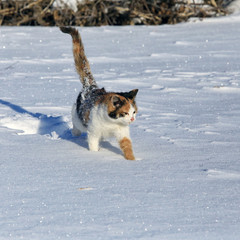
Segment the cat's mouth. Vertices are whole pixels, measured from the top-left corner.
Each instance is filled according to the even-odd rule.
[[[129,125],[135,121],[135,118],[133,116],[128,122]]]

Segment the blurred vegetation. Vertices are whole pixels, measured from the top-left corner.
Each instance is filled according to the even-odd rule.
[[[222,0],[130,0],[88,0],[78,3],[76,12],[63,2],[61,7],[54,7],[54,0],[12,0],[2,1],[0,0],[0,25],[21,26],[21,25],[38,26],[57,26],[64,25],[87,26],[116,25],[149,25],[172,24],[186,21],[190,18],[194,17],[199,18],[213,17],[226,15],[227,11],[223,7]]]

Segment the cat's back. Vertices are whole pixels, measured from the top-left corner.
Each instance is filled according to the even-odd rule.
[[[100,100],[106,97],[107,93],[103,87],[102,89],[96,88],[90,88],[88,89],[83,89],[83,91],[79,93],[76,103],[76,110],[79,118],[84,126],[85,127],[87,127],[90,119],[90,115],[92,110],[93,110],[94,106],[96,106]]]

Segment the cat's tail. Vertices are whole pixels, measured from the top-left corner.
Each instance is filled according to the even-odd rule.
[[[84,47],[79,33],[77,29],[70,27],[60,27],[60,30],[64,33],[70,34],[72,36],[73,46],[73,53],[75,64],[76,69],[79,75],[84,88],[87,87],[93,86],[97,86],[96,82],[91,72],[90,65],[85,54]]]

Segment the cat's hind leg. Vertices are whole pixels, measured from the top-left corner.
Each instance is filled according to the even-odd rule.
[[[72,135],[75,136],[80,136],[81,135],[81,131],[73,124]]]
[[[73,104],[72,111],[72,122],[73,126],[72,133],[73,136],[80,136],[81,134],[81,132],[86,132],[83,130],[85,130],[78,116],[76,109],[76,104]]]

